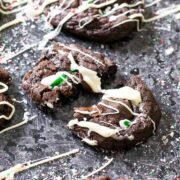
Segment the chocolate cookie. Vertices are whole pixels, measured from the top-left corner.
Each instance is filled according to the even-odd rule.
[[[23,79],[22,84],[25,91],[26,91],[33,101],[41,105],[47,105],[48,107],[53,108],[54,104],[66,98],[73,97],[78,93],[80,86],[87,90],[98,94],[101,90],[101,83],[111,77],[115,74],[117,69],[115,64],[111,60],[107,58],[103,55],[99,53],[94,53],[90,50],[82,48],[74,44],[68,45],[69,46],[58,43],[56,43],[45,51],[40,59],[34,68],[30,71],[26,73]]]
[[[143,142],[150,136],[154,133],[161,117],[160,109],[153,96],[151,92],[141,79],[137,76],[133,76],[123,87],[118,89],[102,90],[103,96],[101,101],[96,105],[88,107],[82,107],[74,109],[74,119],[69,122],[68,126],[77,136],[81,138],[83,142],[95,147],[99,147],[107,149],[125,149],[139,144]]]
[[[6,91],[7,93],[8,88],[8,84],[10,81],[11,80],[10,75],[7,71],[0,67],[0,127],[6,120],[10,120],[12,117],[15,111],[15,108],[10,98],[7,94]]]
[[[51,24],[54,28],[58,27],[60,33],[61,28],[68,32],[90,40],[102,42],[109,42],[116,41],[120,39],[128,36],[134,31],[139,30],[141,21],[141,17],[144,12],[144,0],[108,0],[110,1],[104,0],[76,0],[72,1],[62,1],[59,8],[59,12],[55,13],[49,20]]]

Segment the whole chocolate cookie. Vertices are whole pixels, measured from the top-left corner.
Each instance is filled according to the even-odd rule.
[[[10,74],[4,69],[0,67],[0,126],[6,121],[11,119],[15,111],[15,108],[10,97],[8,96],[6,92],[8,91],[8,85],[11,80]]]
[[[89,39],[94,41],[107,42],[116,41],[122,38],[129,36],[132,32],[140,29],[141,19],[144,12],[144,0],[108,0],[110,1],[104,0],[76,0],[72,1],[64,1],[60,3],[59,11],[53,14],[49,21],[54,28],[58,27],[60,33],[61,28],[66,31],[84,38]]]
[[[116,72],[117,68],[115,64],[111,60],[107,58],[103,55],[99,53],[95,53],[90,50],[82,48],[74,44],[68,45],[61,44],[56,42],[54,45],[50,47],[45,51],[40,59],[33,69],[26,73],[23,79],[22,84],[23,87],[33,101],[41,105],[46,105],[52,109],[56,102],[61,101],[66,98],[73,97],[78,93],[80,86],[87,90],[98,94],[101,90],[101,82],[105,81],[108,78],[113,76]]]
[[[69,122],[68,126],[77,136],[81,138],[83,142],[95,147],[99,147],[107,149],[125,149],[139,144],[143,142],[150,136],[154,133],[161,117],[160,109],[153,96],[151,92],[141,79],[137,76],[132,76],[128,82],[121,88],[118,89],[102,90],[103,96],[101,101],[96,105],[88,107],[82,107],[74,109],[74,119]]]

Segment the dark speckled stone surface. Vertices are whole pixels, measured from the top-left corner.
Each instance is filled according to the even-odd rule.
[[[124,41],[108,45],[104,45],[82,41],[71,36],[63,35],[59,36],[58,40],[62,42],[71,42],[75,41],[86,47],[90,47],[94,50],[103,52],[113,59],[118,65],[119,70],[116,77],[108,87],[116,87],[121,76],[127,78],[132,74],[139,74],[149,86],[161,107],[163,115],[156,134],[145,143],[137,147],[125,152],[107,152],[95,150],[85,145],[77,138],[72,135],[66,128],[66,124],[72,117],[72,110],[74,106],[78,106],[92,104],[98,102],[98,97],[93,97],[92,95],[81,92],[79,98],[75,100],[71,100],[63,105],[59,105],[54,111],[42,110],[33,105],[21,89],[21,79],[25,72],[33,66],[39,56],[39,52],[35,49],[29,51],[3,65],[7,69],[12,73],[13,81],[9,92],[18,100],[24,100],[24,103],[16,104],[17,110],[11,124],[22,121],[24,111],[28,111],[31,116],[37,115],[37,117],[24,126],[0,135],[0,171],[10,167],[16,164],[56,154],[65,152],[78,147],[82,151],[79,154],[38,167],[16,175],[16,180],[60,180],[58,179],[73,180],[80,179],[81,175],[85,175],[102,165],[105,161],[105,156],[114,158],[114,162],[98,175],[108,175],[114,178],[120,177],[128,177],[137,180],[143,179],[174,180],[180,178],[180,138],[179,134],[180,130],[180,112],[179,108],[180,102],[179,96],[180,92],[180,21],[175,20],[171,17],[166,18],[144,26],[144,31],[132,34],[130,38]],[[16,52],[22,48],[24,44],[31,44],[37,42],[42,36],[42,17],[36,24],[28,22],[25,26],[18,26],[1,33],[0,46],[5,45],[4,50],[1,48],[1,55],[7,50]],[[156,9],[167,6],[173,1],[167,0],[163,5],[155,6]],[[166,55],[165,51],[171,47],[175,50],[171,55]],[[163,136],[167,136],[166,140],[162,140]],[[180,1],[176,0],[172,3],[177,3]]]

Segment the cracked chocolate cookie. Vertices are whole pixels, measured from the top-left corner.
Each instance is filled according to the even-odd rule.
[[[74,119],[68,123],[69,130],[70,129],[87,144],[95,147],[99,147],[107,149],[125,149],[139,144],[143,142],[150,136],[154,133],[161,117],[160,109],[153,95],[149,89],[144,83],[138,76],[132,76],[128,82],[122,87],[118,89],[102,90],[103,95],[101,101],[96,105],[88,107],[82,107],[74,109]]]
[[[82,48],[77,45],[73,44],[69,45],[59,44],[61,43],[55,43],[45,51],[40,59],[33,69],[26,73],[23,79],[22,84],[24,89],[33,101],[41,105],[46,105],[51,108],[53,108],[55,103],[64,99],[75,96],[78,92],[80,87],[81,86],[88,91],[96,93],[101,93],[101,82],[107,81],[107,78],[112,77],[116,72],[117,68],[115,64],[111,60],[107,58],[102,54],[95,52],[95,53],[90,50]]]
[[[141,19],[143,17],[144,9],[144,0],[108,0],[110,1],[104,0],[73,0],[71,1],[61,1],[59,9],[56,13],[53,13],[49,21],[50,21],[51,25],[55,28],[60,32],[61,28],[68,32],[90,40],[102,42],[109,42],[116,41],[122,38],[129,36],[132,32],[140,29]]]
[[[15,110],[15,108],[10,97],[8,96],[6,92],[8,91],[8,85],[11,80],[10,74],[4,69],[0,67],[0,126],[6,121],[10,120],[14,114]]]

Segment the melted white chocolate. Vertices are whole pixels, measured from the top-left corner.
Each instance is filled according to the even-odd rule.
[[[97,146],[98,144],[99,143],[95,140],[92,140],[88,138],[83,138],[82,141],[92,146]]]
[[[75,61],[71,53],[69,53],[68,58],[70,59],[71,63],[71,69],[77,69],[82,76],[84,81],[87,83],[92,90],[92,91],[96,93],[100,93],[101,91],[101,79],[97,76],[97,72],[94,71],[82,66],[78,65]]]
[[[75,120],[71,120],[68,124],[67,126],[71,129],[74,129],[75,124],[76,125],[80,127],[87,128],[91,131],[96,133],[106,138],[111,137],[115,139],[119,139],[119,136],[118,138],[117,133],[121,130],[118,128],[114,129],[104,126],[98,124],[93,122],[83,121],[78,121],[78,119],[73,119]]]
[[[131,87],[126,86],[118,89],[116,89],[103,90],[100,92],[104,93],[104,96],[101,98],[104,99],[113,98],[126,99],[131,101],[133,105],[137,106],[142,102],[141,95],[139,91],[131,88]]]

